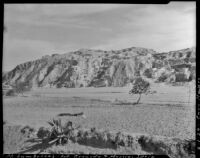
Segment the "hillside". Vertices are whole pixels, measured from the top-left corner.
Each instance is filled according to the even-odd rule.
[[[137,74],[153,80],[155,82],[177,82],[190,81],[195,79],[196,67],[196,52],[195,48],[190,48],[174,51],[159,53],[151,49],[149,49],[132,47],[127,49],[106,51],[100,50],[80,49],[80,50],[63,54],[56,54],[43,56],[41,59],[24,63],[17,66],[12,70],[3,74],[3,83],[9,85],[20,81],[32,83],[33,87],[55,87],[59,88],[64,87],[88,87],[92,86],[97,87],[111,86],[116,87],[125,86],[131,82]]]

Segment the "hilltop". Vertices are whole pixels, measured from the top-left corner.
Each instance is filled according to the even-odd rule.
[[[166,82],[170,83],[177,82],[187,82],[195,79],[196,67],[196,51],[194,47],[180,50],[160,53],[150,49],[134,47],[126,48],[127,49],[105,51],[101,50],[83,49],[63,54],[55,54],[43,56],[41,59],[24,63],[17,66],[12,70],[3,74],[3,84],[14,84],[18,81],[20,81],[32,83],[33,87],[55,87],[59,88],[64,87],[102,87],[106,86],[117,87],[125,86],[131,83],[135,76],[140,75],[150,79],[154,82]]]

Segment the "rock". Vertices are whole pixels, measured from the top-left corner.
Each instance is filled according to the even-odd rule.
[[[24,63],[17,66],[11,71],[3,73],[3,83],[9,85],[15,84],[17,81],[32,82],[33,88],[42,87],[58,87],[56,88],[69,87],[106,87],[110,86],[117,87],[125,86],[131,83],[134,78],[139,75],[161,82],[183,82],[195,79],[196,67],[195,58],[195,48],[189,48],[180,50],[161,53],[156,52],[150,49],[132,47],[130,48],[113,51],[108,51],[85,49],[80,49],[80,50],[63,54],[56,54],[44,56],[40,59]]]

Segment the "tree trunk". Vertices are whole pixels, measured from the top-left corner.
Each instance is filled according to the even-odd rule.
[[[21,94],[24,98],[24,93],[22,92],[21,93]]]
[[[137,104],[139,104],[139,102],[141,98],[141,94],[139,94],[139,97],[136,103]]]

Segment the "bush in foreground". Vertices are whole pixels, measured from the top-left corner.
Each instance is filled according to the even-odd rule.
[[[49,144],[63,144],[68,143],[69,139],[73,136],[75,128],[74,129],[73,125],[71,121],[66,122],[64,125],[61,123],[61,119],[54,119],[50,121],[48,121],[49,126],[50,124],[50,129],[42,127],[38,130],[37,134],[38,138],[41,138],[43,140],[47,140]]]

